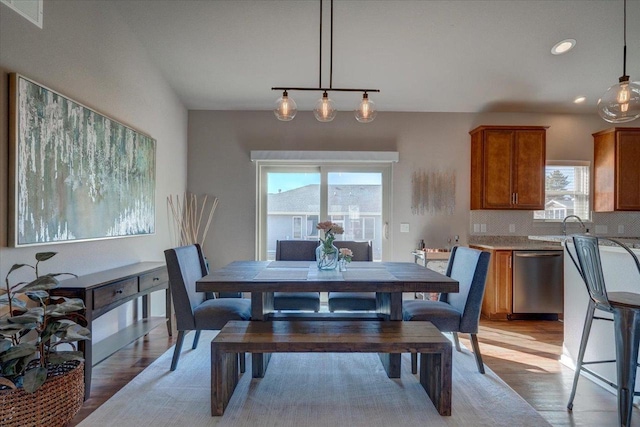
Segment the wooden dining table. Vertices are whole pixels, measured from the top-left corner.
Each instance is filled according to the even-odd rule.
[[[350,262],[346,271],[332,270],[319,270],[315,262],[303,261],[235,261],[212,272],[196,282],[196,292],[249,292],[251,296],[251,321],[337,319],[335,320],[366,319],[377,321],[402,321],[402,293],[430,292],[456,293],[459,288],[458,282],[446,276],[414,263],[404,262]],[[337,313],[275,312],[273,308],[273,292],[376,292],[376,311],[372,313],[343,312]],[[401,370],[401,355],[380,353],[380,357],[389,378],[399,378]],[[269,359],[270,354],[252,354],[252,375],[256,378],[263,378]]]

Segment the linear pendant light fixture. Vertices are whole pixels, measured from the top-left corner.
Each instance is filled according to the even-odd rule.
[[[630,82],[629,76],[626,73],[626,54],[627,50],[626,41],[626,0],[624,0],[624,38],[623,61],[623,74],[619,79],[619,83],[610,87],[598,102],[598,113],[604,120],[613,123],[623,123],[632,121],[640,117],[640,83],[636,82]]]
[[[368,92],[380,92],[379,89],[335,88],[332,86],[333,41],[333,0],[331,0],[330,51],[330,66],[329,87],[322,87],[322,35],[323,31],[322,18],[322,6],[323,0],[320,0],[320,35],[319,50],[320,54],[319,59],[319,82],[318,87],[272,87],[272,90],[283,91],[282,97],[276,101],[276,107],[273,112],[277,118],[282,121],[289,121],[293,119],[297,112],[297,106],[294,100],[289,97],[288,91],[316,91],[323,92],[322,96],[317,102],[313,111],[317,120],[321,122],[330,122],[335,118],[337,111],[335,107],[335,103],[329,98],[328,92],[363,92],[362,100],[355,111],[355,117],[358,122],[364,123],[368,123],[374,120],[377,114],[377,110],[374,102],[369,99]]]

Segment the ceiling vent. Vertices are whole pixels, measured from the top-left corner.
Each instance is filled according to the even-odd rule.
[[[43,25],[43,0],[0,0],[0,2],[6,5],[42,29]]]

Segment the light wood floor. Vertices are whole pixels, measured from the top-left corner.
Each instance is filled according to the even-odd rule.
[[[572,413],[566,410],[566,403],[571,389],[573,371],[559,363],[563,338],[563,326],[562,322],[525,320],[515,321],[491,321],[482,319],[479,338],[483,361],[554,426],[617,426],[617,397],[581,377]],[[168,337],[166,329],[157,328],[147,336],[124,348],[94,368],[91,396],[69,425],[74,427],[174,344],[175,337]],[[640,410],[634,408],[633,425],[640,425]],[[471,348],[470,342],[461,335],[463,345]]]

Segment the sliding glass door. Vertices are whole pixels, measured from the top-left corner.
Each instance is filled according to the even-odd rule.
[[[274,165],[259,165],[258,194],[258,237],[257,258],[263,260],[274,260],[276,240],[301,239],[318,240],[316,225],[321,221],[330,220],[343,226],[346,233],[338,236],[338,240],[371,241],[373,245],[374,260],[379,261],[384,259],[386,226],[388,219],[390,193],[390,166],[384,165]]]

